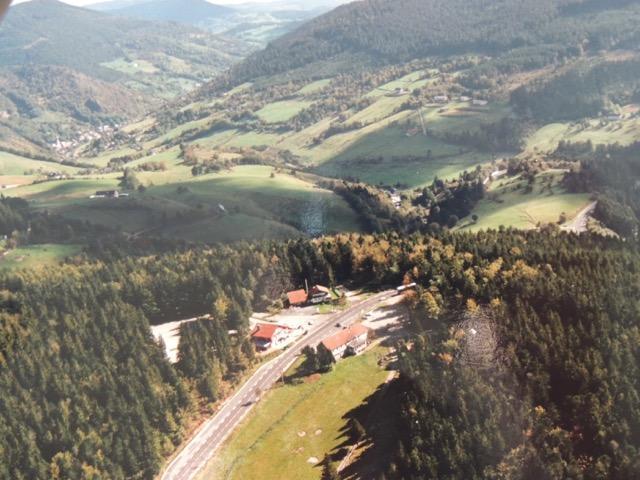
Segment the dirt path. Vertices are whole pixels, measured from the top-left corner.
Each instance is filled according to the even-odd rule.
[[[574,219],[562,225],[561,228],[563,230],[572,232],[577,233],[582,233],[587,231],[587,225],[588,221],[595,209],[597,205],[597,201],[594,201],[577,214]]]

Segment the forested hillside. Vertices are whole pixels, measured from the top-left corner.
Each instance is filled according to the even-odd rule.
[[[414,236],[402,240],[397,235],[328,237],[317,240],[206,249],[60,268],[32,274],[25,272],[3,277],[1,383],[3,387],[0,440],[5,458],[0,471],[1,478],[83,478],[88,475],[151,478],[181,437],[194,392],[215,401],[253,360],[252,346],[243,340],[251,308],[265,308],[305,277],[314,282],[377,286],[415,280],[421,287],[412,302],[415,326],[425,332],[402,357],[401,404],[398,413],[399,437],[384,474],[389,478],[634,478],[638,473],[639,424],[638,383],[638,310],[640,259],[636,244],[590,237],[508,231],[472,235]],[[149,337],[149,322],[210,313],[213,317],[185,327],[176,371]],[[228,336],[227,329],[239,329],[240,337]]]
[[[258,76],[279,73],[311,64],[315,62],[337,59],[344,55],[358,55],[375,64],[395,63],[428,56],[473,53],[500,55],[532,46],[541,51],[550,49],[555,57],[575,56],[585,48],[594,51],[604,48],[622,48],[637,45],[638,35],[635,27],[640,17],[640,6],[636,0],[621,0],[606,2],[571,0],[548,0],[532,2],[517,0],[367,0],[348,4],[310,22],[302,28],[273,42],[266,50],[253,55],[234,70],[239,81]]]

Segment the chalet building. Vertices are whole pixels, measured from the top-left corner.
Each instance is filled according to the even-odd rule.
[[[329,288],[320,285],[316,285],[311,288],[309,293],[308,300],[310,304],[318,304],[326,302],[330,299],[330,292]]]
[[[472,105],[477,106],[487,106],[489,102],[487,100],[479,99],[475,99],[472,101]]]
[[[315,305],[329,301],[331,297],[331,293],[329,288],[319,285],[314,285],[307,293],[307,290],[303,289],[292,291],[287,293],[287,299],[290,306],[302,306],[306,304]]]
[[[362,352],[368,346],[368,341],[369,329],[361,324],[355,324],[325,339],[321,342],[332,354],[335,360],[339,360],[348,355],[356,355]]]
[[[291,329],[288,327],[275,324],[258,324],[255,328],[251,335],[251,337],[257,349],[263,351],[272,348],[277,348],[287,341],[291,333]]]
[[[449,101],[449,97],[446,95],[438,95],[434,97],[433,98],[434,102],[442,104],[448,103]]]

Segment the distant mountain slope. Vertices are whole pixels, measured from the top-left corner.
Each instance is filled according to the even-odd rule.
[[[217,18],[235,14],[234,10],[230,8],[210,3],[205,0],[151,0],[121,8],[109,10],[110,14],[156,21],[170,21],[198,25],[210,18]]]
[[[229,37],[238,39],[260,48],[264,47],[269,42],[294,30],[304,22],[324,13],[347,0],[289,0],[261,3],[242,3],[231,8],[211,3],[206,0],[113,0],[111,1],[89,5],[88,8],[126,18],[173,22],[194,26]]]
[[[81,8],[73,7],[55,0],[35,0],[12,7],[0,31],[0,65],[22,65],[28,63],[40,64],[63,65],[91,74],[97,74],[102,77],[112,78],[101,65],[133,53],[148,56],[158,53],[209,67],[209,75],[224,69],[247,52],[246,48],[239,42],[212,35],[190,27],[172,25],[119,18]]]
[[[537,1],[513,0],[366,0],[345,5],[311,21],[295,31],[273,42],[265,51],[256,53],[235,69],[236,76],[242,80],[256,76],[280,73],[318,61],[324,61],[346,54],[366,55],[371,61],[384,63],[402,61],[425,56],[473,52],[494,54],[521,47],[546,44],[564,48],[580,48],[585,45],[594,49],[619,45],[623,46],[638,39],[637,25],[640,18],[640,6],[638,0],[614,0],[606,2],[591,0],[541,0]]]
[[[191,26],[129,19],[71,6],[54,0],[34,0],[11,8],[0,29],[0,121],[36,144],[49,143],[57,137],[66,138],[77,137],[80,130],[118,123],[139,115],[204,83],[248,54],[250,50],[245,43],[203,31]],[[0,148],[6,145],[0,137]]]

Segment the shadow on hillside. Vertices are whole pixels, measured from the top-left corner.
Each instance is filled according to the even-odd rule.
[[[339,464],[345,459],[353,445],[359,441],[357,454],[341,472],[341,479],[373,479],[387,467],[395,446],[397,418],[401,381],[396,379],[389,383],[382,384],[358,406],[342,416],[344,423],[336,440],[342,441],[329,454],[330,460]],[[364,436],[358,440],[354,427],[354,420],[358,421],[364,430]],[[323,468],[322,462],[316,467]]]

